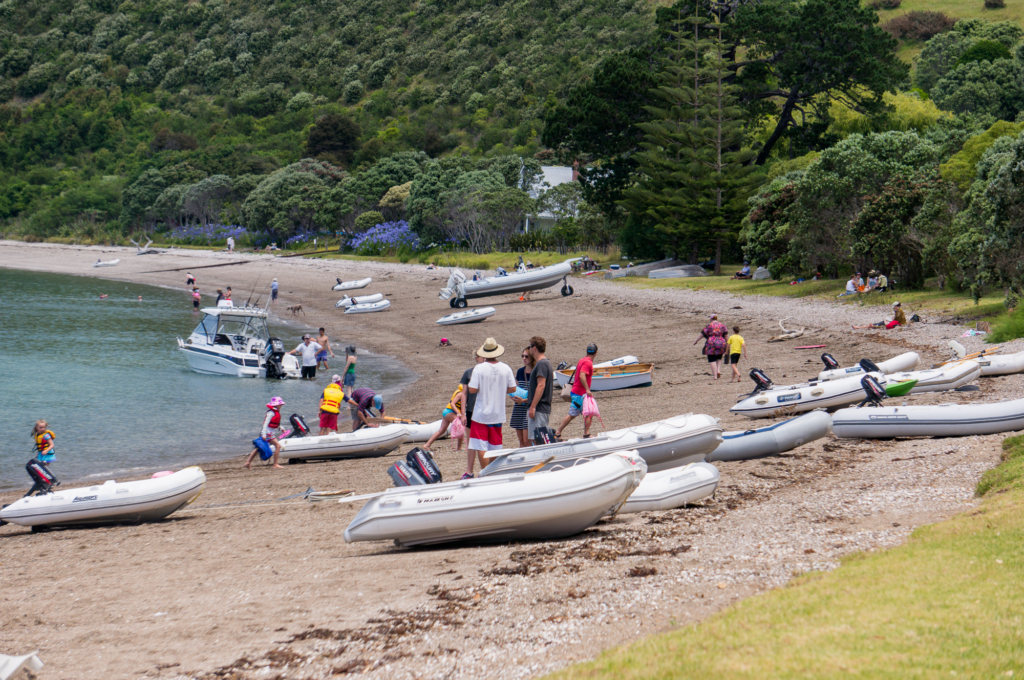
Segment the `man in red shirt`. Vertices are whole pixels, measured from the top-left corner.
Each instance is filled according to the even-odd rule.
[[[586,356],[579,361],[574,372],[569,413],[565,418],[556,432],[556,436],[560,438],[563,431],[575,417],[582,415],[583,411],[583,401],[586,396],[592,396],[591,383],[594,371],[594,361],[598,348],[596,344],[592,343],[587,346]],[[586,416],[584,420],[584,438],[591,438],[590,429],[593,416]]]

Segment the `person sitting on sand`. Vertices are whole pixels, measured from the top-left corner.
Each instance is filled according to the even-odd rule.
[[[285,404],[284,399],[274,395],[266,405],[267,409],[260,437],[274,448],[272,462],[274,468],[281,469],[282,467],[279,463],[279,458],[281,447],[278,437],[281,424],[280,407]],[[251,464],[260,449],[255,446],[243,466],[247,469],[251,469]]]
[[[863,329],[878,328],[883,326],[887,329],[892,329],[898,326],[903,326],[907,325],[907,320],[904,312],[901,307],[901,303],[897,301],[893,303],[893,319],[888,322],[878,322],[874,324],[862,326],[851,325],[853,329]]]
[[[734,274],[735,275],[730,278],[735,279],[751,279],[751,270],[749,262],[745,261],[742,269]]]

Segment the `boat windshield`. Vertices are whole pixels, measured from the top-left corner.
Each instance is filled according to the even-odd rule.
[[[222,334],[228,336],[251,338],[266,340],[270,337],[265,317],[223,315],[206,315],[194,332],[194,333],[207,336],[209,342],[213,343],[217,334]]]

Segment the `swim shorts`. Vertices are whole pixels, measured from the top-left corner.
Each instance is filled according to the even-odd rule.
[[[740,362],[741,354],[737,353],[735,354],[731,354],[727,355],[726,360],[726,364],[736,365]]]
[[[470,436],[468,448],[474,450],[483,451],[497,450],[503,448],[502,429],[502,424],[490,425],[474,422],[470,425]]]
[[[338,414],[324,411],[320,411],[320,428],[336,431],[338,426]]]
[[[326,351],[322,351],[318,353],[317,352],[316,358],[318,362],[322,361],[326,361],[328,357],[328,353]]]
[[[310,379],[315,378],[317,368],[314,364],[314,366],[303,366],[301,369],[301,377]]]
[[[343,386],[355,386],[355,373],[346,373],[343,378]]]
[[[582,415],[584,395],[580,395],[572,394],[569,411],[569,416],[576,417]]]
[[[446,418],[449,416],[448,415],[456,413],[455,411],[447,407],[443,409],[442,414],[442,418]]]

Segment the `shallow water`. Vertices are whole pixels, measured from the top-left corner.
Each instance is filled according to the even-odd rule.
[[[22,488],[31,484],[23,465],[33,457],[32,427],[37,419],[46,419],[56,436],[57,461],[50,467],[61,481],[105,479],[157,469],[177,469],[183,465],[248,453],[261,425],[267,400],[277,394],[287,402],[281,414],[301,413],[315,432],[319,397],[331,373],[344,366],[345,339],[331,338],[338,359],[331,360],[332,371],[318,373],[316,381],[273,381],[201,375],[190,370],[174,339],[187,336],[200,321],[185,291],[81,277],[0,269],[0,288],[4,295],[4,313],[0,338],[0,383],[7,434],[0,443],[0,489]],[[359,354],[357,386],[368,385],[384,395],[395,394],[416,375],[393,358]],[[304,328],[271,321],[271,334],[282,338],[289,350],[298,345]],[[204,296],[204,306],[214,301]]]

